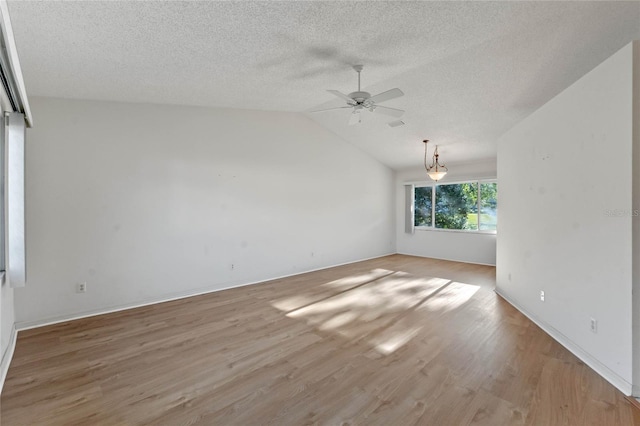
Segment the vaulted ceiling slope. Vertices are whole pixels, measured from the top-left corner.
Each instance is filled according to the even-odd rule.
[[[304,112],[316,107],[342,104],[325,90],[336,89],[346,93],[356,90],[356,76],[350,65],[363,64],[362,88],[374,94],[398,86],[407,95],[384,105],[405,109],[405,126],[389,129],[387,116],[376,115],[360,126],[347,126],[349,110],[308,114],[313,119],[392,168],[401,169],[419,165],[425,137],[440,145],[441,157],[451,163],[495,158],[496,138],[633,39],[640,39],[640,2],[224,2],[88,2],[26,2],[9,0],[9,7],[28,92],[35,96],[208,106]]]

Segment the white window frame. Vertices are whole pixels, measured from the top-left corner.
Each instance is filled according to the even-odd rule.
[[[2,173],[4,194],[3,216],[4,231],[0,242],[4,247],[4,267],[10,287],[23,287],[26,281],[26,251],[24,205],[25,129],[32,126],[33,122],[11,25],[7,2],[3,0],[0,3],[0,103],[3,115],[1,129],[3,141]]]
[[[481,221],[481,217],[480,213],[481,209],[480,188],[482,183],[498,183],[496,178],[490,179],[480,179],[464,180],[439,183],[437,182],[422,182],[413,184],[414,197],[412,209],[412,214],[415,207],[415,189],[417,188],[432,187],[432,199],[431,226],[414,226],[415,230],[422,231],[455,232],[478,234],[497,234],[497,230],[480,230]],[[439,186],[460,184],[464,184],[467,183],[476,183],[478,194],[477,200],[478,230],[451,229],[435,228],[436,187]],[[413,215],[412,215],[412,220],[415,224],[415,219]]]

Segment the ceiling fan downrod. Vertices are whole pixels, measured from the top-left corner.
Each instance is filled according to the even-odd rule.
[[[358,92],[362,91],[361,90],[361,72],[363,69],[363,65],[354,65],[353,68],[357,73],[358,75]]]

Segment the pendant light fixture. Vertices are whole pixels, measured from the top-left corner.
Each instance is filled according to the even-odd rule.
[[[427,145],[430,140],[423,140],[425,150],[424,165],[428,175],[432,180],[437,181],[443,178],[446,174],[448,170],[445,166],[439,163],[438,145],[436,145],[431,166],[427,164]]]

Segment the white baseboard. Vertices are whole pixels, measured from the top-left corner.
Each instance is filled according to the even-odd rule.
[[[2,355],[2,358],[0,362],[0,395],[2,392],[3,386],[6,378],[16,345],[17,335],[15,324],[12,327],[9,343],[5,351]]]
[[[413,253],[409,253],[397,252],[396,254],[411,256],[432,259],[441,260],[455,262],[472,264],[495,267],[496,265],[494,264],[478,262],[474,262],[466,260],[454,259],[437,257],[429,256],[418,255]]]
[[[639,400],[640,402],[640,385],[633,385],[633,387],[632,392],[633,390],[632,396]]]
[[[515,301],[496,288],[495,292],[506,301],[527,317],[558,342],[595,371],[610,383],[626,395],[632,395],[632,384],[616,373],[559,331],[552,326],[536,317],[521,306]]]
[[[62,315],[38,320],[16,322],[15,329],[19,331],[31,329],[73,320],[111,313],[181,299],[241,287],[253,285],[275,280],[303,274],[346,265],[384,257],[396,254],[394,251],[383,255],[336,264],[275,277],[266,278],[262,280],[250,282],[218,288],[199,289],[166,295],[159,297],[121,305],[108,307],[66,315]]]

